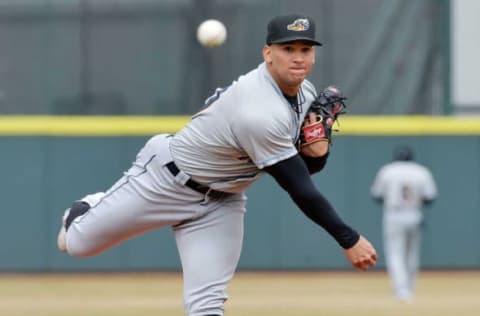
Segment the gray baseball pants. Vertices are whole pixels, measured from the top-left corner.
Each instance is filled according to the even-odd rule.
[[[383,219],[384,231],[384,242],[387,268],[395,294],[400,299],[411,299],[414,291],[416,275],[419,268],[419,257],[421,237],[421,231],[420,224],[422,219],[422,215],[419,211],[417,212],[397,210],[395,211],[386,211]]]
[[[183,185],[188,178],[182,171],[176,177],[164,166],[172,160],[169,149],[169,136],[163,134],[152,137],[141,150],[131,168],[103,195],[99,195],[98,201],[83,215],[76,218],[68,229],[66,236],[67,249],[70,255],[79,257],[96,255],[128,239],[147,231],[164,227],[172,227],[183,270],[185,308],[188,316],[223,315],[224,303],[227,299],[226,288],[236,269],[241,252],[243,237],[243,224],[246,200],[244,194],[235,194],[215,199],[210,198]]]

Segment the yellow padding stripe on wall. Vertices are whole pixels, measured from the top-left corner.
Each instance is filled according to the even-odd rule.
[[[351,135],[480,135],[480,117],[462,117],[440,116],[361,116],[341,118],[339,124],[340,134]]]
[[[158,133],[169,133],[177,131],[188,122],[189,117],[185,116],[0,116],[0,135],[33,136],[135,136],[152,135]]]
[[[167,133],[176,132],[186,124],[190,118],[189,116],[0,116],[0,136],[140,136],[153,135],[159,133]],[[460,135],[480,135],[480,117],[406,116],[347,116],[341,118],[339,123],[336,127],[340,130],[337,134],[342,135]]]

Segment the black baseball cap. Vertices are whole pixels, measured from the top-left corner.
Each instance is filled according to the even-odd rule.
[[[302,40],[310,42],[314,45],[322,46],[322,44],[315,39],[315,25],[313,20],[306,16],[298,14],[289,14],[291,15],[276,16],[268,23],[266,41],[267,45],[284,43],[293,41]]]
[[[399,146],[395,148],[393,154],[393,158],[394,160],[405,161],[409,161],[414,160],[414,154],[412,148],[408,146]]]

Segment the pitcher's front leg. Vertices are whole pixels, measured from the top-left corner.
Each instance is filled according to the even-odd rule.
[[[243,238],[244,202],[236,202],[226,204],[196,220],[188,222],[174,228],[176,240],[183,268],[184,286],[184,298],[185,308],[188,316],[198,316],[215,315],[222,316],[224,312],[224,304],[228,297],[226,291],[227,285],[233,276],[240,256]]]

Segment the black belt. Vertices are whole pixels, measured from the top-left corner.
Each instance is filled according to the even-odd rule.
[[[196,182],[191,179],[188,179],[184,185],[202,194],[214,199],[218,199],[225,196],[232,194],[230,193],[214,190],[207,186],[200,184]],[[166,164],[167,169],[170,171],[173,176],[177,176],[177,175],[180,171],[176,165],[173,161]]]

